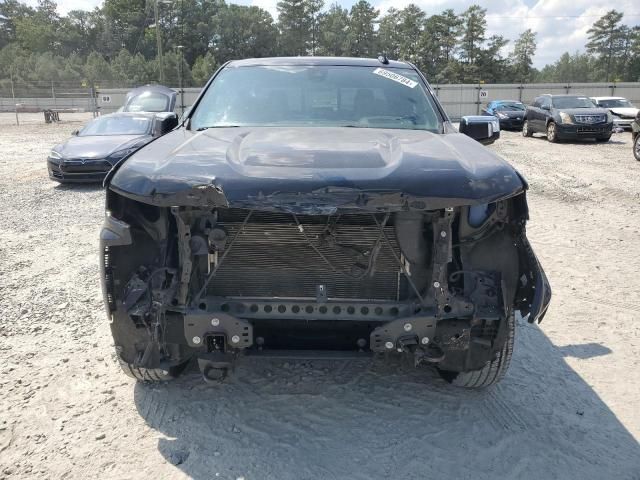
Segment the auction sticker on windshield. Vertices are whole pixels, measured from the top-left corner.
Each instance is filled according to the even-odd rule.
[[[386,70],[382,68],[377,68],[372,72],[375,74],[386,78],[402,84],[410,88],[415,88],[418,84],[417,82],[396,73]]]

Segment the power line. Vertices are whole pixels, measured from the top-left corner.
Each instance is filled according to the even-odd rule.
[[[487,14],[484,16],[493,18],[504,19],[555,19],[578,18],[599,18],[604,15],[547,15],[543,16],[529,15],[520,15],[506,16],[498,14]],[[625,12],[624,17],[640,17],[640,13],[638,14],[626,14]]]

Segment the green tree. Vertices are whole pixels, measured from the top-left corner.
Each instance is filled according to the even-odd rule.
[[[282,0],[277,3],[278,17],[278,26],[280,33],[280,52],[285,55],[306,55],[311,42],[311,26],[312,22],[308,14],[309,12],[307,0]]]
[[[432,51],[435,53],[437,61],[439,65],[446,65],[452,60],[457,46],[457,41],[458,33],[462,24],[461,19],[456,15],[452,9],[447,9],[440,14],[431,16],[427,21],[425,27],[425,33],[428,38],[428,43],[437,47]]]
[[[159,13],[163,44],[168,51],[178,45],[182,45],[184,57],[189,64],[193,64],[196,58],[203,56],[209,51],[211,37],[215,31],[212,22],[221,10],[225,9],[227,5],[224,0],[174,0],[170,2],[163,2],[159,4]],[[152,37],[152,42],[143,48],[155,52],[155,37]]]
[[[310,31],[311,36],[308,50],[311,55],[316,55],[316,52],[320,36],[320,23],[322,15],[321,11],[324,5],[324,0],[306,0],[306,12],[309,19]]]
[[[400,11],[392,6],[381,19],[379,25],[378,36],[380,48],[380,53],[385,53],[389,58],[398,59],[400,56],[400,49],[401,37],[399,29],[400,20]]]
[[[486,47],[481,50],[478,62],[478,76],[476,80],[470,79],[466,81],[475,81],[480,80],[489,83],[498,83],[505,80],[505,76],[508,72],[508,60],[501,55],[501,52],[508,42],[504,37],[497,35],[492,35],[486,42]]]
[[[513,70],[514,78],[516,81],[527,82],[531,80],[533,71],[533,58],[535,55],[537,45],[536,42],[536,36],[537,34],[530,29],[528,29],[522,33],[514,43],[514,49],[510,57],[510,63]]]
[[[377,56],[378,51],[377,38],[374,26],[375,19],[378,17],[379,13],[372,5],[365,0],[360,0],[353,5],[350,11],[350,16],[348,40],[350,47],[350,55],[358,57],[372,57]]]
[[[348,38],[349,28],[349,11],[341,7],[337,2],[330,6],[328,11],[320,17],[319,24],[319,32],[317,51],[317,55],[334,56],[343,56],[348,54],[349,50]]]
[[[469,83],[478,81],[480,78],[480,68],[478,64],[483,52],[483,46],[486,40],[486,9],[476,5],[472,5],[461,15],[460,42],[459,50],[460,52],[460,58],[463,64],[460,69],[461,76],[460,81]]]
[[[140,38],[143,38],[145,28],[148,22],[152,6],[152,2],[145,2],[145,0],[105,0],[101,11],[104,17],[103,35],[100,41],[102,44],[101,52],[109,57],[114,56],[123,48],[135,53],[139,47]]]
[[[462,60],[471,65],[474,65],[480,56],[483,45],[485,41],[486,27],[486,10],[477,5],[472,5],[466,11],[462,13],[461,23],[460,55]]]
[[[628,60],[626,65],[625,80],[628,81],[636,82],[640,81],[640,26],[635,26],[630,29],[629,36],[629,44],[627,58]]]
[[[194,86],[204,86],[207,81],[208,81],[215,71],[217,67],[215,59],[211,52],[208,52],[203,56],[198,57],[195,61],[192,68],[192,75]]]
[[[0,49],[17,41],[16,28],[17,30],[16,23],[25,18],[32,16],[34,13],[34,9],[22,3],[18,0],[4,0],[0,2]]]
[[[232,59],[270,56],[276,53],[274,48],[277,43],[277,29],[269,12],[254,6],[249,7],[234,4],[230,4],[220,9],[218,13],[212,20],[212,32],[216,33],[211,37],[209,42],[213,49],[216,59],[222,63]]]
[[[452,80],[453,70],[457,61],[455,55],[458,42],[458,35],[461,24],[460,18],[455,14],[453,10],[449,9],[437,15],[434,15],[426,19],[422,40],[422,67],[426,75],[431,79],[439,83],[445,83]]]
[[[16,18],[15,23],[15,27],[16,41],[25,49],[32,52],[55,52],[58,46],[56,35],[59,25],[60,19],[57,13],[57,7],[55,3],[49,0],[39,0],[38,5],[32,13]]]
[[[84,78],[89,84],[98,85],[108,83],[113,79],[113,73],[109,64],[102,55],[96,52],[91,52],[88,56],[83,70]]]
[[[154,80],[152,65],[148,63],[140,53],[133,55],[126,49],[122,49],[112,60],[110,64],[114,81],[122,85],[129,85],[133,86],[147,83]]]
[[[598,80],[598,73],[594,67],[594,60],[591,55],[584,53],[577,52],[572,55],[565,51],[557,61],[550,65],[545,66],[537,76],[536,81],[557,83],[562,82],[566,83],[575,82],[589,82]]]
[[[60,19],[60,26],[57,34],[60,44],[59,50],[61,55],[66,56],[75,53],[85,56],[97,45],[98,27],[96,20],[100,17],[94,12],[90,12],[82,10],[73,10],[68,13],[67,16]]]
[[[398,25],[399,39],[399,58],[415,63],[420,67],[424,64],[422,52],[422,48],[423,34],[425,27],[426,14],[419,7],[414,4],[410,4],[399,12],[399,21]]]
[[[600,64],[604,66],[605,72],[605,81],[609,81],[610,77],[615,74],[616,68],[615,64],[619,57],[620,48],[624,40],[624,29],[621,23],[624,14],[615,10],[611,10],[593,24],[587,32],[589,36],[589,41],[586,45],[588,52],[596,55]]]
[[[182,75],[182,86],[187,87],[192,85],[193,81],[190,67],[178,49],[174,49],[165,53],[164,58],[165,82],[167,85],[176,87],[180,86],[180,75]]]

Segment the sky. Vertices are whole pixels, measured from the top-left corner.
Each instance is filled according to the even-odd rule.
[[[437,14],[446,9],[451,8],[459,14],[475,2],[487,9],[487,19],[488,35],[499,34],[511,41],[506,53],[520,33],[528,28],[538,32],[537,41],[537,51],[534,61],[534,66],[540,68],[555,61],[565,52],[584,51],[588,30],[595,21],[609,10],[613,8],[625,14],[623,22],[630,26],[640,25],[640,2],[635,0],[573,0],[499,0],[475,1],[449,0],[368,0],[383,13],[392,6],[399,9],[411,3],[417,4],[429,15]],[[92,9],[102,3],[102,0],[57,0],[59,13],[64,14],[73,9]],[[229,2],[262,7],[277,17],[276,7],[278,0],[238,0]],[[337,0],[344,7],[348,8],[356,1],[352,0]],[[26,2],[35,5],[38,0],[30,0]],[[335,0],[325,0],[326,7]]]

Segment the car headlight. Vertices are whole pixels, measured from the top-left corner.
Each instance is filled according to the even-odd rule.
[[[612,123],[614,120],[613,116],[611,112],[607,112],[607,123]]]
[[[483,225],[495,209],[495,204],[481,204],[479,205],[473,205],[469,207],[468,214],[468,224],[474,228],[478,228]]]
[[[560,114],[561,123],[568,124],[573,124],[573,121],[571,117],[568,113],[564,112],[560,112],[559,116]]]
[[[121,150],[115,152],[110,155],[109,156],[110,159],[117,160],[121,159],[130,154],[134,152],[139,148],[137,147],[132,147]]]
[[[56,159],[62,159],[62,155],[58,152],[54,150],[51,150],[49,154],[49,158]]]
[[[503,113],[499,112],[495,115],[499,118],[502,119],[507,119],[508,117],[509,116]]]

